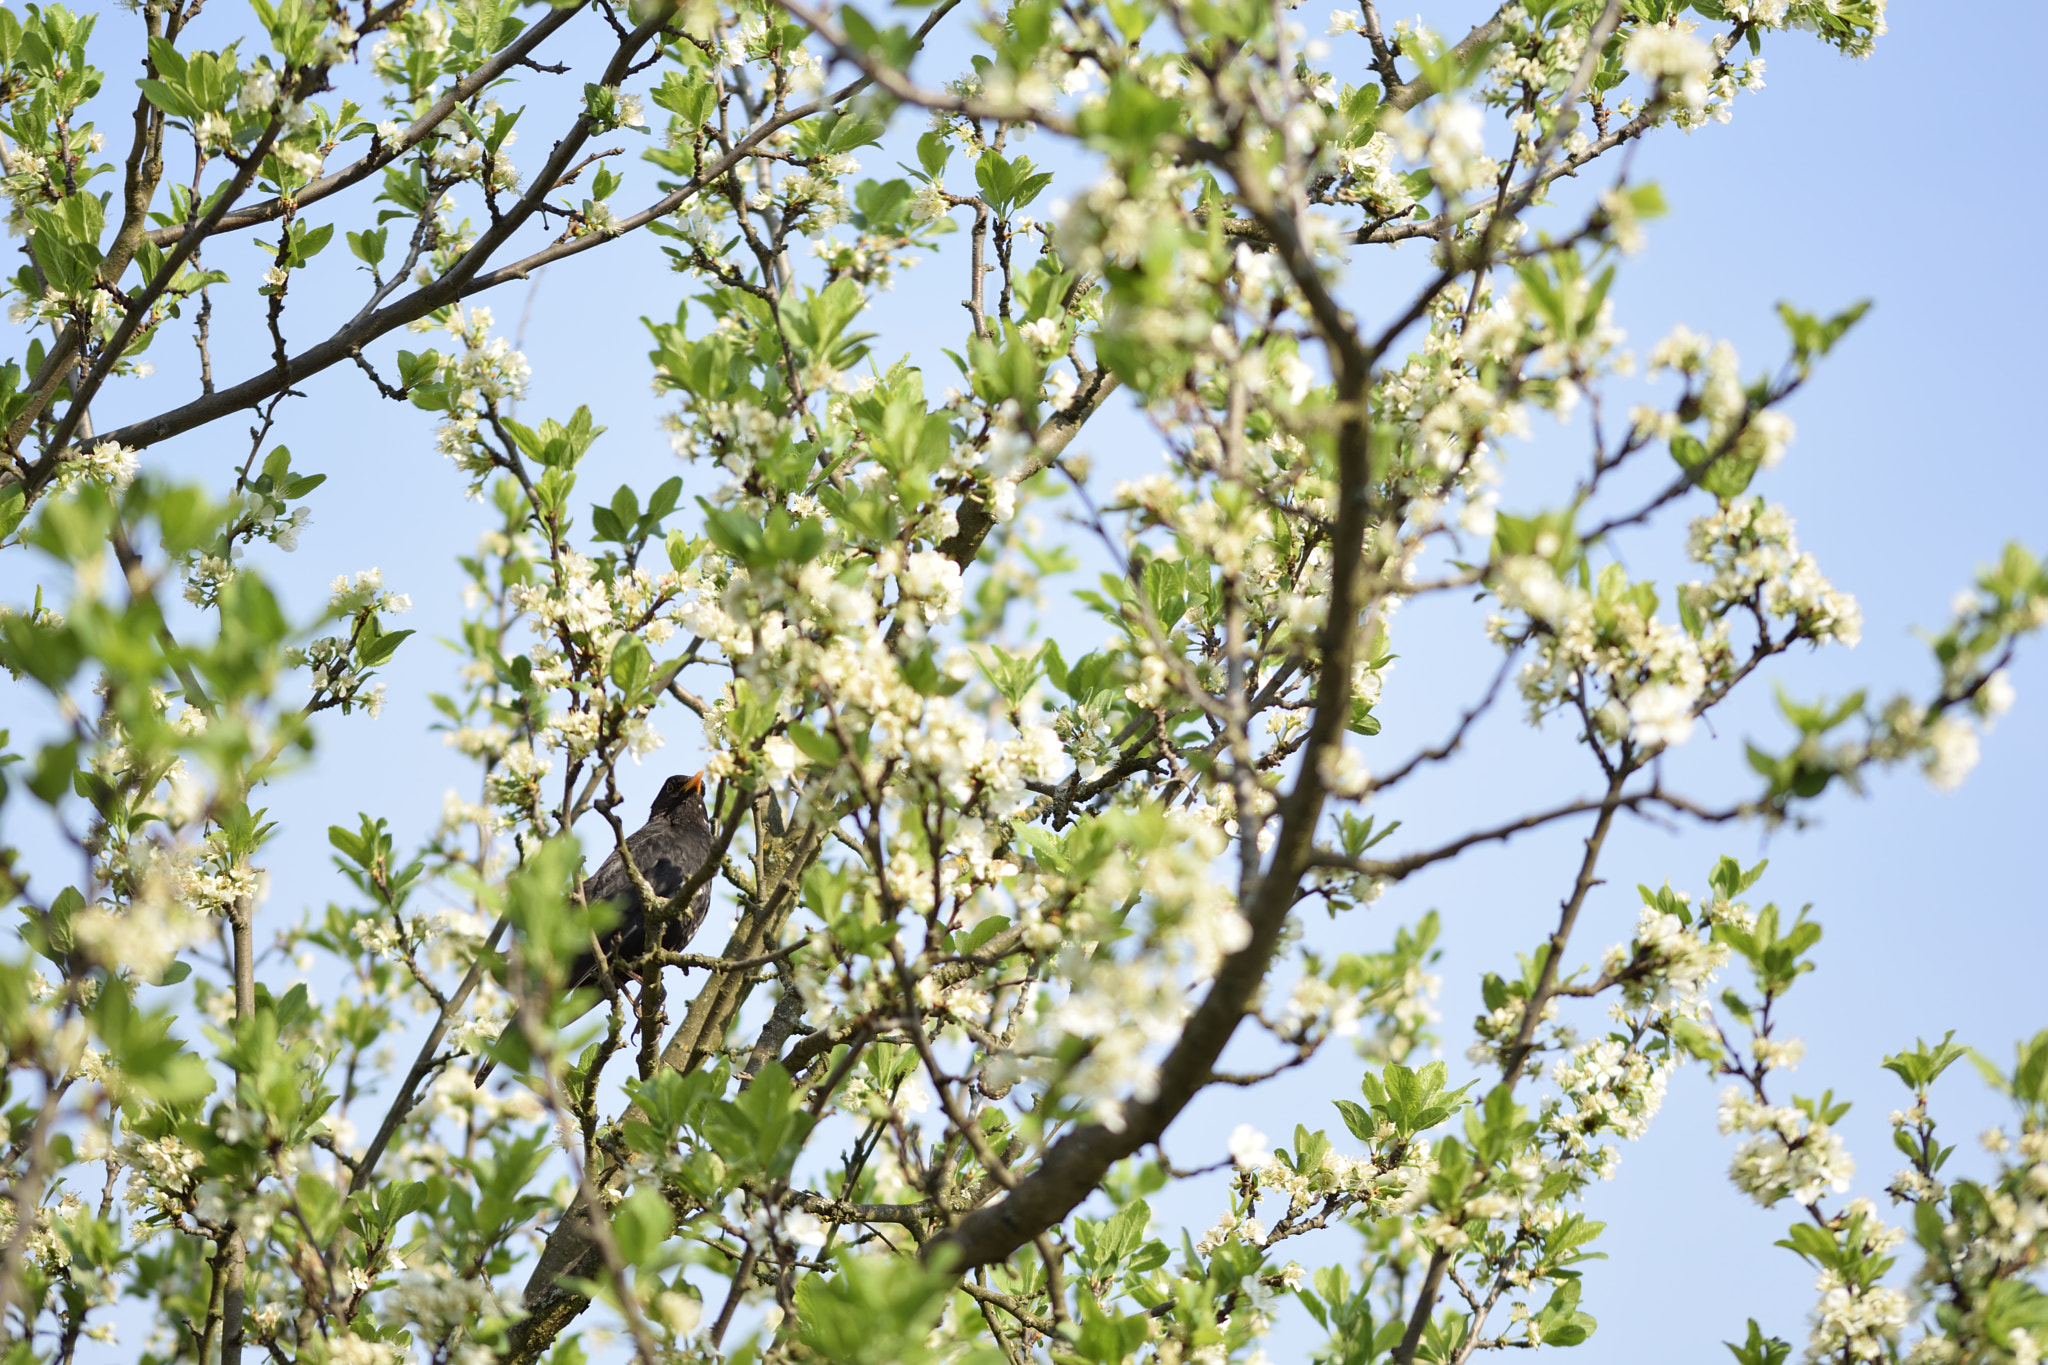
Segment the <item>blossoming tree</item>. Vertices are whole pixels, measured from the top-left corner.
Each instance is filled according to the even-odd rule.
[[[909,16],[799,0],[253,1],[249,18],[142,0],[114,14],[0,8],[0,167],[25,261],[8,285],[16,336],[0,378],[0,548],[69,586],[0,614],[0,659],[14,680],[0,771],[9,822],[39,810],[70,859],[0,855],[20,938],[0,959],[0,1315],[8,1363],[79,1358],[120,1319],[150,1361],[581,1361],[583,1325],[610,1321],[635,1360],[1187,1362],[1256,1359],[1284,1296],[1306,1308],[1329,1362],[1464,1362],[1483,1349],[1574,1346],[1596,1327],[1577,1271],[1602,1231],[1575,1206],[1685,1066],[1724,1076],[1736,1184],[1793,1214],[1787,1245],[1823,1272],[1810,1358],[2036,1362],[2048,1344],[2048,1034],[1986,1072],[2016,1106],[1983,1171],[1960,1177],[1924,1097],[1959,1045],[1900,1050],[1895,1208],[1847,1201],[1839,1102],[1785,1093],[1786,1003],[1821,929],[1746,898],[1762,869],[1722,859],[1696,896],[1646,887],[1635,937],[1603,949],[1574,935],[1617,820],[1785,821],[1832,784],[1903,763],[1955,782],[2000,708],[2014,643],[2048,619],[2048,573],[2013,547],[1961,597],[1924,693],[1784,705],[1795,739],[1751,754],[1755,794],[1721,807],[1674,789],[1656,759],[1794,647],[1854,643],[1860,618],[1753,485],[1791,438],[1781,407],[1856,318],[1783,311],[1788,345],[1763,371],[1681,327],[1632,370],[1607,295],[1660,196],[1627,172],[1638,140],[1724,121],[1780,42],[1865,53],[1883,32],[1882,0],[1518,0],[1459,36],[1340,4],[1325,33],[1256,0],[913,0]],[[468,582],[458,683],[435,701],[477,784],[417,843],[376,813],[332,812],[341,901],[307,917],[264,904],[264,782],[377,710],[406,602],[373,572],[338,577],[324,616],[291,620],[264,579],[269,550],[292,551],[323,480],[278,443],[301,380],[336,367],[426,413],[498,527],[458,563]],[[596,501],[577,476],[603,428],[587,409],[519,419],[527,363],[493,327],[492,292],[638,232],[659,235],[676,271],[649,356],[681,463]],[[657,918],[714,882],[735,923],[727,942],[609,962],[597,992],[556,989],[608,910],[577,902],[582,855],[626,848],[618,765],[654,743],[657,719],[702,723],[715,853]],[[1584,832],[1562,908],[1485,987],[1471,1056],[1430,1060],[1435,916],[1395,928],[1361,908],[1469,849],[1552,823]],[[1510,699],[1576,736],[1587,795],[1428,844],[1395,834],[1410,780],[1473,745],[1478,718]],[[1185,1180],[1161,1144],[1196,1097],[1355,1051],[1342,1096],[1294,1116],[1281,1149],[1240,1128],[1206,1233],[1169,1228],[1149,1200]],[[1401,604],[1478,593],[1500,662],[1447,734],[1378,711]],[[966,302],[949,376],[912,369],[862,328],[898,271],[935,248]],[[1112,642],[1069,659],[1016,609],[1075,559],[1018,509],[1054,497],[1112,573],[1074,598]],[[1499,514],[1503,454],[1537,413],[1591,413],[1569,493],[1538,515]],[[1105,491],[1075,444],[1111,403],[1143,414],[1165,454],[1157,474]],[[1412,298],[1372,319],[1349,291],[1403,241],[1429,262]],[[1662,594],[1614,559],[1620,531],[1664,534],[1695,568]],[[122,425],[93,419],[175,343],[175,402]],[[214,428],[219,467],[187,483],[151,465],[152,445]],[[254,373],[215,373],[215,310],[269,343]],[[142,68],[133,84],[92,64],[118,27]],[[351,299],[340,320],[302,321],[318,281]],[[1740,1361],[1776,1365],[1793,1349],[1751,1326]],[[1303,939],[1309,911],[1335,919],[1341,951]],[[260,275],[215,268],[262,233]],[[1661,470],[1652,495],[1628,502],[1621,471]],[[506,1080],[478,1090],[471,1057],[490,1050]]]

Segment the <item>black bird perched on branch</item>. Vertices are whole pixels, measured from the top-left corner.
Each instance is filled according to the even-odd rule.
[[[702,774],[667,778],[651,805],[648,822],[625,840],[634,863],[651,890],[662,899],[674,898],[712,855],[713,833],[705,805]],[[621,965],[647,952],[646,910],[617,848],[582,885],[584,903],[612,902],[619,910],[618,920],[598,941],[617,985],[624,975]],[[671,951],[684,951],[705,918],[711,894],[708,878],[685,907],[676,907],[663,925],[659,947]],[[567,991],[601,982],[596,954],[587,949],[574,961],[561,987]],[[487,1057],[475,1071],[475,1085],[482,1086],[496,1064]]]

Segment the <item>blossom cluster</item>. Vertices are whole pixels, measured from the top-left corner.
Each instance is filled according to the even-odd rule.
[[[1735,1186],[1767,1208],[1787,1196],[1802,1204],[1815,1204],[1828,1192],[1846,1192],[1856,1167],[1842,1140],[1828,1125],[1795,1106],[1771,1106],[1744,1092],[1740,1087],[1731,1086],[1723,1093],[1718,1121],[1723,1134],[1753,1134],[1740,1146],[1728,1172]]]

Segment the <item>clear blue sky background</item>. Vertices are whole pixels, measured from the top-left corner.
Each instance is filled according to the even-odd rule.
[[[2048,551],[2048,486],[2030,394],[2041,390],[2037,337],[2048,281],[2030,236],[2043,203],[2031,175],[2044,152],[2028,33],[2036,6],[1903,4],[1872,61],[1849,63],[1792,34],[1768,44],[1769,89],[1741,100],[1732,126],[1657,135],[1639,153],[1636,176],[1659,180],[1672,209],[1617,285],[1619,319],[1642,350],[1678,322],[1735,341],[1750,373],[1783,357],[1775,300],[1823,312],[1869,296],[1877,307],[1793,405],[1800,438],[1759,490],[1789,506],[1827,574],[1862,601],[1866,625],[1860,648],[1792,660],[1778,675],[1795,694],[1929,687],[1933,672],[1914,630],[1943,624],[1951,596],[2012,537]],[[1755,897],[1813,907],[1829,931],[1785,1018],[1811,1050],[1788,1088],[1855,1099],[1845,1130],[1860,1163],[1857,1191],[1878,1199],[1898,1161],[1884,1117],[1904,1094],[1876,1064],[1883,1053],[1947,1031],[2004,1059],[2013,1040],[2048,1025],[2048,924],[2033,862],[2048,801],[2048,651],[2036,644],[2014,670],[2020,699],[1961,792],[1936,794],[1914,774],[1878,779],[1866,799],[1832,794],[1809,831],[1624,829],[1580,929],[1579,960],[1630,934],[1639,880],[1698,890],[1719,853],[1773,861]],[[313,379],[277,428],[301,468],[330,473],[299,553],[263,559],[299,611],[316,610],[331,576],[375,565],[417,604],[417,637],[387,672],[394,701],[381,720],[327,718],[316,771],[278,784],[269,805],[283,824],[267,914],[279,923],[339,892],[323,831],[362,808],[417,832],[437,819],[443,790],[471,776],[431,735],[423,692],[449,683],[452,657],[430,641],[460,619],[458,554],[485,524],[456,471],[432,451],[430,416],[378,400],[352,369]],[[1584,1305],[1602,1321],[1581,1362],[1718,1361],[1748,1315],[1803,1343],[1812,1272],[1772,1244],[1791,1214],[1757,1210],[1724,1179],[1732,1142],[1714,1131],[1715,1087],[1689,1074],[1588,1210],[1611,1224]],[[678,466],[659,427],[638,313],[668,314],[681,289],[644,237],[550,269],[533,292],[525,345],[537,375],[525,416],[563,416],[583,402],[609,427],[581,482],[591,499],[629,478],[645,489],[680,470],[690,494],[709,491],[710,475]],[[1443,911],[1445,1049],[1458,1073],[1481,971],[1507,968],[1546,932],[1571,875],[1579,830],[1561,830],[1476,854],[1417,880],[1317,938],[1371,948],[1431,907]],[[1419,842],[1588,789],[1564,728],[1531,734],[1508,712],[1484,728],[1472,758],[1420,782],[1386,810]],[[1443,603],[1401,617],[1380,745],[1390,756],[1439,735],[1492,663],[1472,612]],[[961,334],[959,266],[935,261],[912,271],[866,322],[883,334],[878,352],[912,351],[936,389],[952,379],[936,348]],[[1694,791],[1726,797],[1750,791],[1740,743],[1784,734],[1762,694],[1676,754],[1671,770]],[[1338,1055],[1288,1079],[1254,1101],[1277,1142],[1300,1120],[1337,1127],[1326,1098],[1355,1094],[1357,1063]],[[1936,1110],[1964,1168],[1980,1164],[1973,1136],[2006,1113],[1965,1066],[1937,1085]],[[1584,445],[1548,431],[1509,461],[1508,510],[1541,507]],[[1153,466],[1158,444],[1131,414],[1109,413],[1083,439],[1104,481]],[[239,423],[224,423],[151,452],[150,461],[218,482],[247,451]],[[316,335],[311,315],[351,312],[358,294],[338,242],[294,291],[301,345]],[[192,367],[185,341],[161,343],[158,378],[113,397],[97,415],[103,429],[173,401]],[[1213,1161],[1247,1103],[1235,1094],[1198,1106],[1168,1139],[1180,1165]],[[1413,248],[1361,257],[1352,297],[1368,315],[1393,308],[1423,263]],[[667,748],[631,777],[638,798],[701,752],[693,721],[666,717]],[[218,373],[238,379],[264,365],[268,338],[229,319],[219,325]],[[1670,575],[1673,529],[1622,545],[1632,570]],[[1040,626],[1086,645],[1099,628],[1063,609]],[[1447,33],[1481,10],[1470,3],[1431,6],[1426,17]],[[514,159],[530,171],[549,123],[532,117]],[[489,300],[508,331],[530,300],[517,289]],[[1275,1345],[1276,1359],[1299,1358],[1310,1341],[1292,1322]],[[1217,1209],[1199,1198],[1170,1211],[1199,1230]],[[0,683],[0,709],[24,729],[22,697]],[[22,569],[0,569],[0,590],[22,596]],[[36,841],[18,809],[8,812],[13,839]],[[246,255],[221,263],[245,277],[259,270]],[[1298,11],[1320,33],[1329,5]]]

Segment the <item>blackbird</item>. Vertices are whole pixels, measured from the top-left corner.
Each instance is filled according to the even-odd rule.
[[[711,855],[713,835],[705,804],[702,774],[667,778],[651,805],[648,822],[625,841],[635,864],[651,889],[663,899],[674,897]],[[647,948],[645,908],[616,847],[595,873],[581,887],[586,905],[609,900],[619,909],[617,921],[599,940],[617,985],[623,975],[620,964],[639,957]],[[664,923],[660,947],[677,952],[685,950],[705,918],[711,894],[708,879],[686,907],[680,908]],[[564,992],[601,982],[596,954],[587,950],[576,959],[562,985]],[[496,1064],[487,1057],[475,1071],[475,1085],[482,1086]]]

